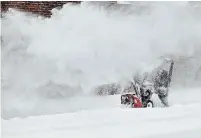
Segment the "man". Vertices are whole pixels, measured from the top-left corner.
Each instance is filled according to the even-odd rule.
[[[164,69],[160,69],[157,74],[154,81],[155,93],[159,95],[158,96],[164,106],[167,107],[169,106],[168,100],[169,88],[171,80],[172,73],[173,69],[173,64],[175,63],[171,60],[166,60],[167,62],[171,62],[169,70],[169,73],[168,71]]]
[[[168,101],[168,72],[165,70],[163,70],[159,73],[158,74],[155,80],[155,93],[159,95],[158,96],[164,106],[167,107],[169,106]]]

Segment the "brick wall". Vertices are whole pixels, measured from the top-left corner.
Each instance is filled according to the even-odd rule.
[[[62,7],[64,4],[69,3],[78,4],[81,2],[79,1],[2,1],[1,4],[1,12],[5,12],[6,11],[10,8],[15,8],[22,11],[31,12],[35,14],[41,15],[46,17],[50,17],[51,15],[51,11],[52,9],[58,7]]]

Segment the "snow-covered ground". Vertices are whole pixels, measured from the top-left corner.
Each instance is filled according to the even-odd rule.
[[[106,99],[111,102],[107,107],[102,106],[102,108],[98,107],[95,109],[82,110],[75,112],[61,114],[45,115],[29,117],[25,119],[16,118],[9,120],[2,120],[2,134],[3,138],[55,138],[62,137],[81,138],[85,137],[90,138],[109,138],[111,137],[120,138],[124,137],[129,138],[170,138],[201,138],[201,101],[192,101],[188,104],[173,105],[168,108],[159,108],[161,107],[150,109],[152,108],[140,109],[132,109],[124,108],[119,105],[120,96],[119,95],[115,96],[110,96]],[[94,107],[96,104],[96,99],[94,99]],[[114,107],[108,106],[112,104],[112,102]],[[194,99],[189,98],[188,97],[189,101]],[[79,104],[87,104],[79,102]],[[201,91],[199,90],[199,94]]]
[[[188,106],[173,107],[166,109],[128,109],[114,108],[101,110],[85,111],[80,111],[80,112],[57,115],[30,117],[24,120],[18,119],[14,119],[11,121],[3,121],[3,137],[8,138],[55,138],[62,137],[81,138],[85,137],[90,138],[101,138],[103,137],[107,138],[111,137],[120,138],[124,137],[129,138],[158,138],[162,137],[169,138],[167,137],[176,138],[201,138],[201,109],[201,104],[186,105]]]
[[[171,107],[167,108],[162,108],[160,107],[154,108],[134,109],[126,108],[120,105],[120,95],[101,97],[83,97],[77,98],[77,101],[69,103],[76,111],[72,111],[68,113],[47,115],[35,116],[24,118],[15,118],[8,120],[2,120],[2,134],[3,138],[55,138],[62,137],[81,138],[85,137],[90,138],[100,138],[104,137],[107,138],[111,137],[120,138],[124,137],[129,138],[170,138],[201,138],[201,89],[196,89],[192,90],[188,89],[189,90],[177,91],[171,91],[170,100]],[[196,97],[191,95],[198,95]],[[68,105],[66,108],[70,108]]]

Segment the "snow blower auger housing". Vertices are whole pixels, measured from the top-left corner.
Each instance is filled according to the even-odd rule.
[[[152,94],[148,92],[147,95],[148,96],[138,96],[135,94],[129,93],[121,95],[121,104],[129,106],[132,108],[153,108],[154,106],[152,99],[151,101],[151,96]]]

